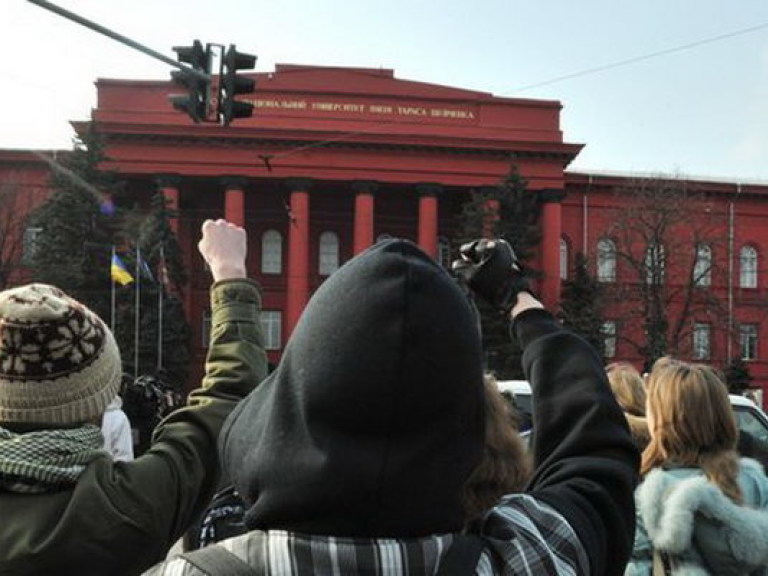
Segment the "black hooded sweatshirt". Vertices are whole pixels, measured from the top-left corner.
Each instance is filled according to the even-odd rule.
[[[447,273],[410,243],[387,240],[352,260],[331,276],[313,296],[289,342],[279,367],[232,412],[220,435],[220,455],[225,470],[247,503],[246,525],[254,531],[231,544],[244,555],[253,553],[252,541],[269,537],[270,531],[282,529],[293,533],[366,538],[415,537],[459,531],[464,522],[460,496],[463,483],[480,459],[483,440],[483,399],[480,340],[472,307]],[[533,308],[518,315],[511,329],[523,348],[523,368],[533,390],[535,432],[531,445],[536,469],[525,494],[506,497],[476,525],[494,559],[493,573],[524,573],[538,557],[536,574],[555,574],[552,553],[571,562],[578,557],[582,572],[601,576],[622,575],[632,546],[635,521],[633,491],[637,479],[638,455],[622,413],[613,397],[599,356],[583,339],[564,329],[547,311]],[[547,504],[561,520],[540,507]]]
[[[460,488],[481,458],[484,434],[482,355],[476,319],[463,291],[443,268],[408,241],[390,240],[381,242],[337,270],[314,294],[290,338],[278,368],[233,411],[219,439],[223,466],[247,504],[245,523],[251,529],[284,529],[303,533],[363,537],[413,537],[460,530],[464,522]]]

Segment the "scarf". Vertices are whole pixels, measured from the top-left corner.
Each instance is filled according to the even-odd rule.
[[[87,465],[95,459],[107,454],[103,449],[104,440],[100,428],[94,425],[86,425],[78,428],[42,430],[19,434],[0,427],[0,488],[14,492],[29,493],[42,493],[60,490],[75,484]]]

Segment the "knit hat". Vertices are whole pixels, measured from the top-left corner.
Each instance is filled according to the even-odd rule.
[[[30,284],[0,292],[0,423],[18,423],[49,426],[78,424],[98,418],[118,392],[122,371],[120,354],[111,331],[95,313],[57,288],[43,284]]]

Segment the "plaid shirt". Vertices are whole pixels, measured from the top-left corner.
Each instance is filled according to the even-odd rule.
[[[260,567],[265,575],[274,576],[353,575],[434,575],[443,553],[452,545],[453,535],[437,535],[416,539],[379,539],[345,538],[298,534],[281,531],[254,531],[219,543],[226,549],[254,566]],[[508,495],[483,518],[480,531],[486,544],[475,571],[476,575],[567,575],[589,574],[589,563],[584,550],[574,530],[556,510],[528,495]],[[146,576],[190,576],[204,574],[182,558],[173,558],[147,572]]]

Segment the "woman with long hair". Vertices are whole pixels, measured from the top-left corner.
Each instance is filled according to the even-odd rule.
[[[712,368],[704,365],[687,363],[666,357],[656,362],[647,383],[647,416],[651,439],[642,455],[641,470],[642,482],[636,492],[637,517],[638,521],[634,550],[626,571],[626,576],[660,574],[687,575],[768,575],[768,480],[757,462],[739,457],[736,448],[738,430],[726,387]]]
[[[606,366],[606,371],[612,391],[627,420],[632,437],[641,452],[650,441],[650,437],[646,415],[646,397],[645,384],[640,374],[632,364],[625,362],[615,362]]]

